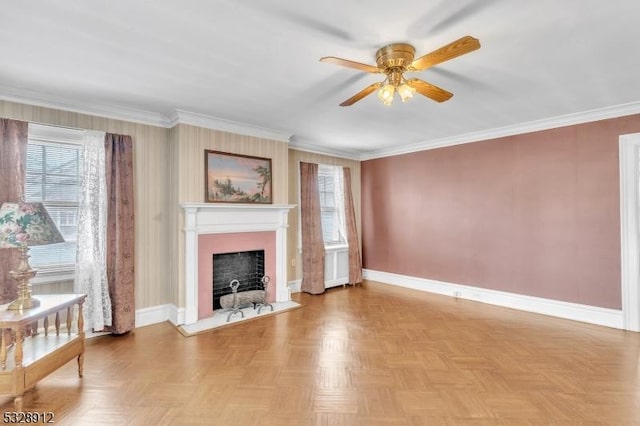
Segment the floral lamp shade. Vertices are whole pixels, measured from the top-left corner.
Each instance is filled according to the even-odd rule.
[[[25,202],[15,203],[5,202],[0,209],[0,248],[12,248],[25,246],[34,246],[64,242],[64,239],[42,203],[29,203]]]
[[[63,242],[64,239],[42,203],[31,203],[23,202],[15,203],[5,202],[0,209],[0,248],[18,248],[20,252],[19,262],[15,270],[9,271],[9,275],[18,282],[18,298],[9,304],[8,310],[20,310],[35,308],[40,306],[40,300],[31,296],[30,279],[37,275],[37,270],[32,269],[28,261],[28,254],[29,246],[43,245]]]

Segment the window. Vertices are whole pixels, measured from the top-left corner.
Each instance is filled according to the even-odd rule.
[[[30,247],[30,264],[44,272],[71,270],[75,264],[76,254],[77,220],[80,190],[80,181],[82,162],[82,143],[83,131],[42,125],[30,124],[27,148],[25,191],[25,202],[42,202],[65,239],[64,243]]]
[[[318,170],[318,181],[321,212],[321,221],[325,246],[329,246],[346,244],[344,225],[344,204],[342,167],[326,165],[319,165]]]

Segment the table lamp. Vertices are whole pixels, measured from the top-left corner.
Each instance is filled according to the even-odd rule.
[[[18,298],[9,304],[7,310],[18,310],[34,308],[40,306],[40,301],[31,296],[31,290],[30,279],[37,275],[37,270],[32,269],[28,261],[29,257],[28,252],[30,246],[50,244],[64,242],[64,239],[46,210],[42,203],[16,202],[18,203],[6,202],[0,208],[0,248],[18,248],[20,252],[19,264],[16,270],[9,271],[10,276],[18,282]]]

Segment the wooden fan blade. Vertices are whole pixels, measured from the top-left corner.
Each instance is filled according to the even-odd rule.
[[[407,80],[407,84],[412,87],[416,89],[417,92],[438,102],[442,102],[446,101],[451,98],[453,94],[443,89],[438,87],[419,79],[415,78]]]
[[[407,68],[410,71],[421,71],[438,64],[462,55],[471,52],[480,48],[480,44],[478,40],[470,36],[465,36],[432,52],[418,58],[413,61]]]
[[[341,103],[340,106],[349,106],[362,99],[370,94],[375,91],[382,86],[382,82],[378,82],[372,84],[368,86],[364,89],[359,92],[355,95]]]
[[[357,62],[335,57],[329,56],[331,57],[324,57],[320,58],[320,62],[326,62],[331,63],[342,66],[355,69],[366,72],[373,73],[379,73],[383,71],[375,66]]]

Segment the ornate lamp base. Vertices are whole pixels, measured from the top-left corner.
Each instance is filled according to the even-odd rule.
[[[35,308],[40,306],[40,300],[32,297],[26,299],[17,299],[9,304],[7,308],[9,310],[19,310]]]
[[[18,288],[18,298],[9,304],[7,308],[9,310],[19,310],[35,308],[40,306],[40,302],[38,299],[31,297],[31,292],[30,279],[34,277],[38,271],[31,268],[28,262],[29,257],[28,252],[29,248],[25,245],[20,248],[20,262],[16,271],[9,271],[9,274],[19,283]]]

